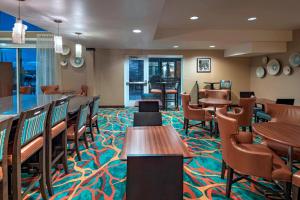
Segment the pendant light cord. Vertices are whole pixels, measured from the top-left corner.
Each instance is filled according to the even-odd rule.
[[[18,3],[19,1],[18,6],[18,20],[22,19],[21,18],[20,15],[21,17],[21,7],[20,9],[21,5],[21,1],[19,0]]]

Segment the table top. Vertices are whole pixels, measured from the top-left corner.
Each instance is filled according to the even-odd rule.
[[[232,101],[223,99],[213,98],[201,98],[200,100],[199,98],[199,103],[205,104],[208,105],[229,105],[233,102]]]
[[[221,82],[203,82],[206,84],[219,84]]]
[[[275,101],[269,99],[263,98],[256,98],[256,104],[259,104],[264,105],[268,103],[275,103]]]
[[[21,95],[17,96],[17,95],[0,98],[0,114],[1,116],[6,115],[13,115],[17,120],[22,111],[23,112],[40,106],[42,106],[51,103],[51,102],[67,96],[65,95],[35,95],[32,94],[28,95]],[[72,114],[76,113],[79,109],[80,105],[91,102],[93,98],[92,97],[78,96],[73,96],[70,100],[68,114]]]
[[[176,154],[182,155],[187,158],[193,157],[193,153],[189,152],[187,148],[178,135],[175,129],[171,126],[151,126],[147,127],[131,127],[127,128],[125,141],[123,147],[121,156],[121,160],[126,160],[128,155],[172,155]]]
[[[263,123],[253,124],[253,131],[259,135],[260,135],[265,138],[285,145],[294,147],[299,148],[300,148],[300,125],[286,124],[288,123],[278,122],[267,122]]]

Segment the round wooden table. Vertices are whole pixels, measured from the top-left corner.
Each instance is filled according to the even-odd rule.
[[[288,146],[288,165],[292,170],[293,162],[293,148],[300,148],[300,125],[289,124],[281,122],[267,122],[263,123],[253,124],[252,128],[255,133],[269,140]]]
[[[215,118],[216,108],[222,106],[227,106],[232,104],[232,101],[223,99],[215,98],[201,98],[203,99],[199,99],[199,103],[202,104],[209,106],[212,106],[214,110],[212,110],[214,113],[213,117],[213,121],[215,122]],[[217,132],[216,127],[213,131],[214,132],[212,133],[217,135]]]

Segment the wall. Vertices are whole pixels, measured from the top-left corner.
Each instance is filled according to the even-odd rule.
[[[276,76],[265,75],[267,76],[261,79],[256,77],[255,71],[258,66],[262,66],[262,57],[261,56],[257,57],[254,57],[251,61],[250,87],[255,92],[258,97],[273,99],[282,98],[295,98],[296,100],[295,104],[300,105],[300,94],[299,90],[300,82],[300,67],[293,68],[294,71],[292,75],[286,76],[282,73]],[[287,53],[268,55],[270,59],[276,58],[281,62],[282,66],[289,65],[289,57],[292,53],[296,52],[300,52],[300,30],[298,30],[293,32],[293,41],[288,43],[288,49]]]
[[[232,80],[233,84],[232,91],[233,89],[233,100],[235,104],[240,91],[244,90],[248,91],[250,87],[250,58],[224,58],[224,52],[219,50],[208,50],[206,51],[200,50],[128,50],[116,50],[96,49],[95,85],[95,93],[100,94],[101,96],[101,105],[124,105],[124,63],[129,55],[139,56],[146,55],[183,55],[183,91],[189,92],[192,88],[196,80],[201,83],[200,87],[204,86],[203,82],[208,81],[218,81],[222,79],[227,79]],[[212,58],[212,73],[196,73],[196,59],[199,57],[208,57]]]

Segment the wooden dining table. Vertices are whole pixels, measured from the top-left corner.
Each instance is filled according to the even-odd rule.
[[[288,148],[288,165],[292,171],[293,163],[293,152],[294,148],[300,148],[300,125],[284,123],[285,122],[264,122],[266,123],[261,123],[253,124],[252,127],[253,131],[257,134],[268,140],[270,140],[287,146]]]

